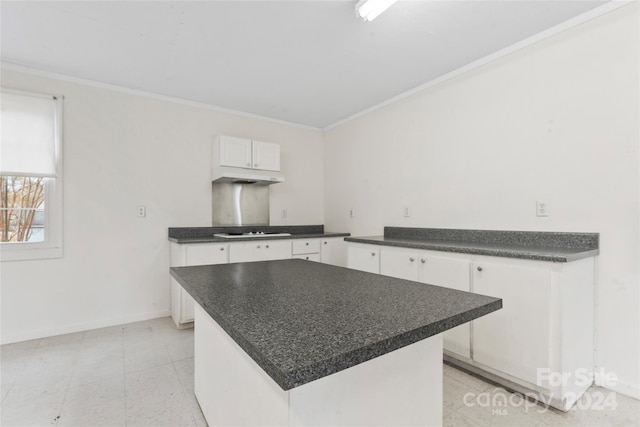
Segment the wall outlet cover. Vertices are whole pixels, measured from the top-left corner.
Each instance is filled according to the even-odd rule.
[[[547,217],[549,216],[549,212],[548,203],[545,201],[537,201],[536,204],[536,215],[539,217]]]

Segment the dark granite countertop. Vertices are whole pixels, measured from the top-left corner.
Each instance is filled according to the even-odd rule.
[[[251,226],[225,227],[221,226],[217,227],[193,227],[169,228],[169,241],[181,244],[204,243],[224,243],[259,240],[281,240],[294,239],[348,237],[350,233],[328,232],[324,232],[324,225],[304,225],[302,226]],[[214,237],[215,233],[240,232],[256,232],[254,231],[267,232],[290,233],[290,236],[250,237],[232,238],[234,239]]]
[[[195,300],[282,389],[287,390],[337,372],[445,331],[501,308],[501,299],[308,261],[286,260],[170,268],[171,274]]]
[[[385,227],[384,236],[354,237],[346,237],[346,241],[358,243],[428,250],[524,259],[555,262],[568,262],[599,255],[599,233],[529,232],[523,231],[474,230]]]

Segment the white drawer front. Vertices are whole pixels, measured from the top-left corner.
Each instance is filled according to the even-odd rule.
[[[312,254],[307,254],[297,255],[293,256],[293,258],[298,259],[303,259],[316,262],[320,262],[320,254],[318,253],[314,253]]]
[[[320,253],[320,239],[298,239],[292,241],[292,251],[294,255],[301,254]]]

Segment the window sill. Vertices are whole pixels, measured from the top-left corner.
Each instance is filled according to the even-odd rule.
[[[37,244],[21,244],[0,244],[0,262],[11,261],[20,261],[46,259],[54,259],[63,257],[63,251],[62,247],[48,246]]]

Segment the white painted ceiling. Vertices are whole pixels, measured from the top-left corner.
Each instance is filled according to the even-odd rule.
[[[400,1],[372,22],[366,23],[355,17],[353,1],[106,1],[0,2],[1,58],[3,62],[206,104],[300,124],[323,128],[599,6],[607,1],[556,0],[462,1]]]

